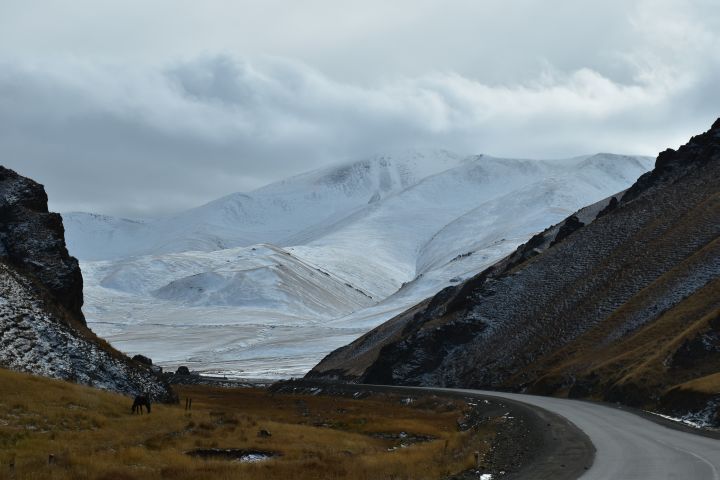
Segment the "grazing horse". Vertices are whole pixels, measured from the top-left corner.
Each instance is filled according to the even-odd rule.
[[[137,413],[142,414],[144,405],[147,410],[148,415],[151,410],[151,406],[150,397],[147,395],[139,395],[135,397],[132,407],[132,412],[133,414]]]

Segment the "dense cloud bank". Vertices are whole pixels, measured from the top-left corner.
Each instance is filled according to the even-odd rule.
[[[469,69],[407,67],[405,72],[370,71],[356,81],[347,75],[354,58],[345,59],[346,68],[331,72],[301,60],[286,57],[211,51],[173,60],[157,55],[139,62],[122,55],[104,57],[70,55],[10,55],[4,48],[0,55],[0,161],[46,184],[56,210],[87,210],[126,215],[148,215],[190,207],[229,192],[248,190],[301,171],[377,152],[423,146],[443,147],[465,153],[487,153],[503,156],[549,157],[606,151],[654,155],[661,146],[678,144],[718,115],[720,96],[716,87],[720,74],[720,40],[712,2],[698,1],[688,3],[662,0],[664,9],[658,9],[656,3],[638,2],[612,35],[631,39],[624,49],[610,44],[599,56],[597,39],[584,39],[579,25],[565,41],[587,43],[587,60],[584,64],[577,46],[572,62],[548,55],[534,71],[499,77]],[[521,61],[522,42],[494,38],[495,57]],[[468,55],[475,49],[488,48],[480,43],[466,45]],[[377,51],[378,69],[388,59]],[[537,33],[528,25],[528,42]],[[422,57],[423,52],[410,50],[406,54]]]

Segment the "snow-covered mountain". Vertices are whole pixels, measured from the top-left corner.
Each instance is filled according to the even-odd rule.
[[[394,155],[380,155],[341,166],[314,171],[271,184],[250,193],[237,193],[226,196],[199,207],[153,221],[138,221],[85,213],[69,213],[62,216],[67,225],[68,239],[75,254],[84,259],[94,260],[187,251],[209,251],[261,243],[270,243],[281,246],[295,243],[294,237],[313,237],[316,227],[332,224],[371,203],[395,194],[415,184],[423,178],[455,166],[463,161],[461,156],[442,150],[427,151],[410,151]]]
[[[508,254],[534,234],[585,206],[623,190],[653,166],[650,158],[602,154],[559,160],[500,159],[481,155],[467,157],[435,149],[378,156],[297,176],[246,194],[233,194],[180,214],[149,221],[136,221],[82,213],[64,214],[69,249],[80,259],[85,279],[85,315],[95,330],[123,351],[150,355],[159,363],[171,366],[184,363],[199,370],[251,376],[283,376],[303,374],[327,353],[449,285],[460,282]]]

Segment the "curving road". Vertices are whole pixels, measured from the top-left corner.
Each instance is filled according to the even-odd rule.
[[[447,389],[464,393],[503,398],[540,407],[565,418],[582,430],[591,440],[596,449],[596,455],[593,464],[580,478],[584,480],[649,480],[668,479],[691,480],[720,480],[720,441],[710,438],[669,428],[632,413],[603,405],[579,401],[547,397],[487,391]]]

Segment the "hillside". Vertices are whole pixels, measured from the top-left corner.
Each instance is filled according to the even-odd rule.
[[[610,400],[661,410],[705,423],[719,423],[720,310],[720,119],[706,133],[694,137],[677,151],[667,150],[658,156],[654,170],[644,175],[626,192],[591,219],[573,216],[536,236],[510,256],[463,283],[446,289],[328,356],[308,375],[373,383],[456,386],[512,390]]]
[[[0,167],[0,366],[56,378],[64,379],[128,394],[150,392],[157,400],[170,400],[173,395],[169,387],[147,368],[133,362],[96,337],[86,325],[81,310],[83,299],[82,277],[77,260],[69,255],[65,246],[61,216],[47,210],[47,197],[42,186],[10,170]]]
[[[582,206],[605,199],[625,189],[652,165],[650,158],[601,154],[557,160],[504,159],[481,155],[464,157],[444,151],[430,150],[380,155],[294,177],[245,194],[234,194],[175,216],[140,222],[80,214],[66,215],[69,249],[80,257],[86,282],[85,314],[94,330],[125,352],[147,354],[166,366],[185,364],[205,372],[261,377],[284,377],[304,374],[326,354],[444,288],[460,282],[487,268],[550,223],[558,222]]]

